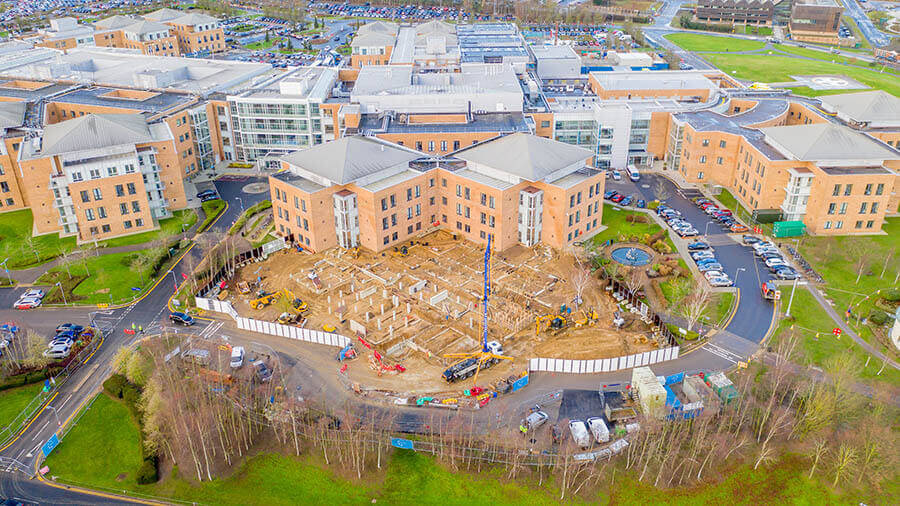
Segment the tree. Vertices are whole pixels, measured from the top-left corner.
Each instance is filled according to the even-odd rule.
[[[672,196],[671,192],[668,186],[664,180],[659,178],[654,185],[653,190],[656,199],[662,202],[664,202]]]
[[[21,360],[22,364],[26,367],[39,369],[45,367],[51,360],[43,355],[47,348],[46,339],[32,330],[27,330],[25,338],[25,344],[24,353]]]
[[[682,300],[678,307],[678,313],[688,321],[689,331],[693,331],[695,324],[706,314],[710,301],[710,292],[705,284],[701,284],[695,290]]]

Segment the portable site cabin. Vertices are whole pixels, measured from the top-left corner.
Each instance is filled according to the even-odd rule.
[[[738,392],[731,380],[727,378],[723,372],[720,371],[706,376],[706,382],[713,390],[716,393],[723,404],[728,404],[734,399],[738,397]]]
[[[664,408],[667,395],[665,388],[660,383],[656,376],[649,367],[637,367],[633,369],[631,382],[639,401],[642,410],[646,416],[660,417],[664,416]]]

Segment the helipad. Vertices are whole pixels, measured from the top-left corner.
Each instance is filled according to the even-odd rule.
[[[807,86],[814,90],[828,90],[851,89],[866,89],[870,87],[844,75],[809,75],[807,76],[790,76],[800,85]]]

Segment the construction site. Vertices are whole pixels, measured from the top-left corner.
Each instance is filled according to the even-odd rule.
[[[533,248],[518,246],[489,255],[489,277],[485,276],[485,249],[445,231],[437,231],[381,254],[359,249],[334,249],[315,254],[287,249],[270,255],[266,260],[249,264],[238,270],[225,297],[242,316],[342,334],[353,339],[355,351],[336,356],[346,363],[338,365],[354,382],[394,392],[422,393],[447,391],[472,386],[473,380],[464,374],[456,387],[441,375],[466,353],[477,352],[490,341],[507,360],[490,360],[491,368],[481,367],[475,380],[481,386],[525,372],[530,357],[581,359],[609,358],[660,348],[645,317],[613,298],[609,288],[571,255],[540,245]],[[485,279],[491,291],[487,307],[487,332],[483,333]]]

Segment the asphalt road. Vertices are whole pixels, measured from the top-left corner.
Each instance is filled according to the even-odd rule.
[[[104,333],[105,339],[97,351],[58,391],[18,437],[0,449],[1,456],[14,459],[29,469],[35,469],[41,446],[76,414],[79,408],[99,390],[117,350],[141,337],[123,333],[133,324],[141,325],[149,335],[169,325],[167,304],[175,281],[181,279],[183,259],[142,299],[130,306],[97,311],[90,308],[72,309],[45,309],[23,312],[5,309],[0,311],[0,318],[17,320],[24,325],[49,335],[58,323],[64,321],[85,324],[92,320]],[[748,250],[736,243],[714,225],[710,225],[710,241],[723,244],[716,247],[722,262],[730,272],[740,266],[747,270],[737,282],[743,293],[736,316],[724,333],[705,346],[676,360],[654,366],[654,370],[659,374],[727,368],[748,357],[765,335],[773,318],[773,308],[758,296],[754,260]],[[352,395],[337,383],[332,367],[333,350],[246,332],[238,333],[230,320],[198,320],[191,333],[224,335],[253,349],[272,350],[289,386],[304,395],[327,395],[329,399]],[[492,408],[476,414],[475,420],[482,423],[493,419],[493,413],[503,412],[513,418],[519,416],[518,407],[531,404],[548,392],[572,388],[595,389],[601,384],[622,383],[630,380],[631,371],[589,375],[534,374],[529,387],[520,395],[500,397]],[[22,474],[0,473],[0,494],[40,503],[101,503],[104,499],[46,485],[37,480],[23,480]],[[263,179],[249,179],[244,181],[218,181],[215,186],[230,206],[209,233],[222,233],[240,215],[242,205],[247,207],[267,197],[267,193],[245,193],[244,185]],[[646,175],[637,186],[629,182],[610,184],[610,188],[620,187],[650,199],[658,177],[671,194],[668,203],[677,208],[700,230],[709,219],[678,193],[674,185],[663,177]],[[402,429],[413,433],[438,419],[453,416],[449,411],[437,413],[413,408],[401,408],[397,410]],[[201,241],[185,254],[200,260]],[[389,409],[359,401],[373,410]]]
[[[861,7],[857,0],[840,0],[845,8],[845,13],[854,19],[866,39],[874,46],[884,46],[890,43],[891,37],[877,29]]]

